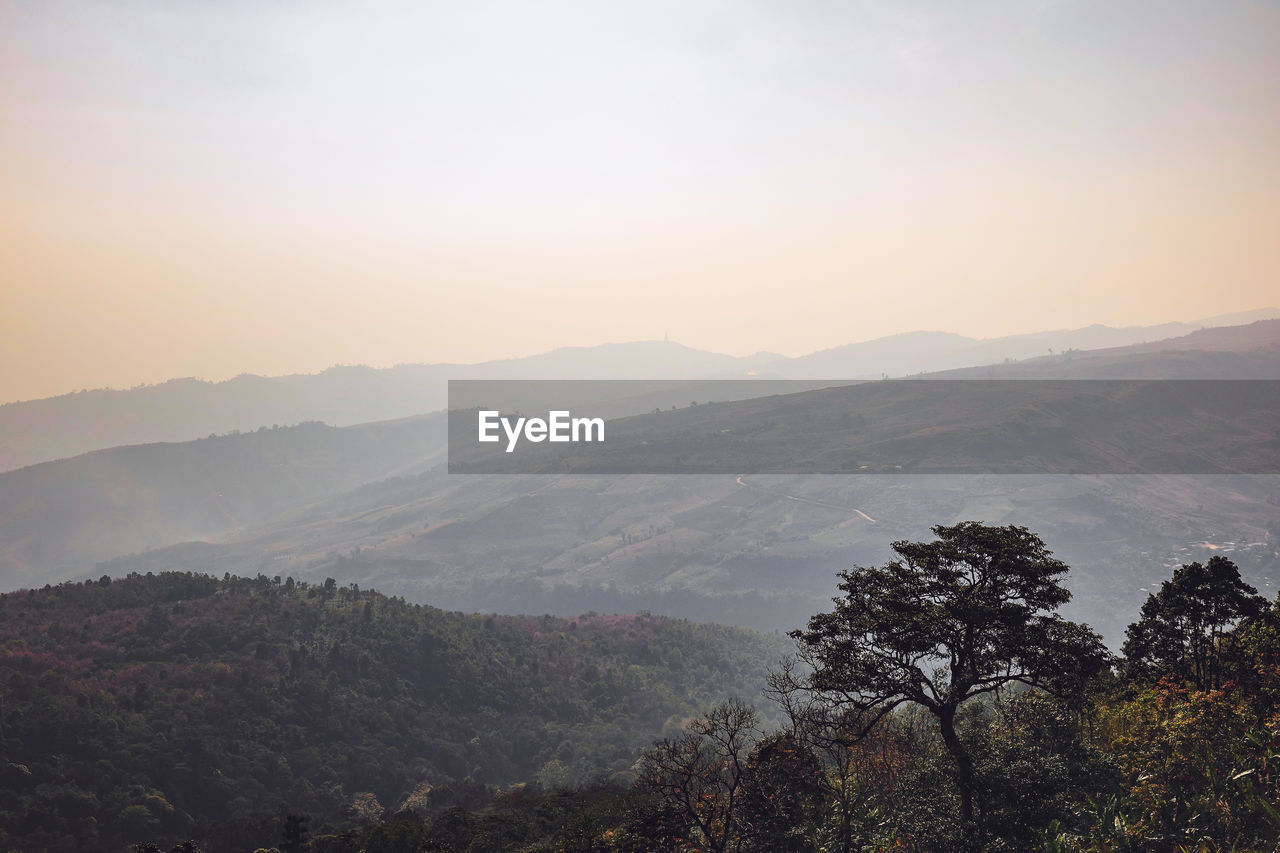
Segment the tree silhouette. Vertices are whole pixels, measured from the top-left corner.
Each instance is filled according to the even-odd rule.
[[[960,814],[971,847],[979,844],[982,830],[974,820],[974,799],[977,787],[973,757],[955,730],[957,711],[965,701],[1019,682],[1062,695],[1081,691],[1087,679],[1105,667],[1109,659],[1098,635],[1088,627],[1061,619],[1054,611],[1071,597],[1059,582],[1069,567],[1054,558],[1039,537],[1018,526],[993,527],[971,522],[931,528],[938,539],[930,543],[894,542],[891,547],[900,557],[879,567],[858,567],[840,574],[843,597],[834,599],[835,610],[812,617],[806,630],[791,632],[812,672],[795,685],[849,721],[848,737],[859,740],[890,712],[907,702],[924,707],[936,718],[942,739],[954,764]]]
[[[1206,565],[1196,562],[1177,568],[1170,580],[1164,582],[1158,592],[1150,595],[1142,607],[1140,620],[1128,627],[1123,652],[1126,659],[1126,671],[1131,677],[1154,678],[1164,675],[1174,675],[1192,682],[1201,690],[1215,689],[1222,684],[1222,638],[1237,621],[1259,615],[1266,609],[1266,602],[1254,588],[1241,580],[1237,566],[1224,556],[1213,556]]]

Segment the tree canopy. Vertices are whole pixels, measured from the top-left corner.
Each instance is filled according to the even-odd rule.
[[[1212,689],[1221,685],[1223,672],[1221,639],[1229,628],[1241,620],[1259,615],[1266,607],[1266,602],[1253,587],[1243,582],[1236,564],[1223,556],[1215,555],[1204,564],[1195,562],[1176,568],[1171,579],[1162,583],[1161,589],[1148,597],[1142,608],[1140,620],[1128,627],[1123,649],[1127,670],[1132,676],[1149,678],[1159,675],[1174,675],[1193,682],[1201,689]]]
[[[315,853],[531,853],[856,853],[868,850],[987,853],[1280,849],[1280,605],[1267,607],[1226,558],[1180,567],[1130,628],[1129,658],[1113,673],[1094,632],[1058,617],[1066,568],[1026,529],[968,523],[935,528],[936,542],[894,542],[895,561],[843,573],[836,607],[795,634],[801,660],[789,659],[770,679],[787,722],[777,730],[749,704],[720,700],[780,647],[757,634],[646,617],[506,617],[446,613],[350,587],[174,573],[92,581],[0,595],[0,838],[5,848],[150,853],[269,849]],[[641,743],[666,735],[643,756]]]
[[[1054,613],[1071,595],[1059,582],[1069,567],[1053,557],[1041,539],[1023,527],[965,523],[931,528],[937,539],[931,542],[894,541],[892,548],[900,557],[878,567],[859,567],[840,573],[843,597],[834,599],[835,610],[813,616],[805,630],[795,631],[803,660],[813,669],[802,686],[829,707],[851,712],[854,737],[866,734],[883,717],[906,702],[922,706],[937,718],[940,733],[955,764],[962,822],[973,827],[974,770],[972,757],[955,730],[956,713],[964,702],[1018,682],[1060,694],[1076,691],[1110,659],[1097,633]]]

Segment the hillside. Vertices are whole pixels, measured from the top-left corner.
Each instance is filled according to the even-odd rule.
[[[705,474],[780,473],[1047,474],[1280,474],[1280,446],[1274,426],[1280,419],[1280,382],[1235,380],[1062,380],[1016,381],[970,379],[880,381],[697,405],[607,421],[607,442],[583,444],[520,443],[516,446],[475,441],[476,410],[452,412],[450,473]],[[553,388],[533,412],[567,408]]]
[[[1075,612],[1118,644],[1126,619],[1151,582],[1172,564],[1230,548],[1259,589],[1280,581],[1276,552],[1280,491],[1269,476],[816,476],[449,476],[431,467],[443,439],[427,420],[341,429],[280,430],[181,444],[119,449],[1,475],[0,566],[7,587],[111,574],[178,569],[215,572],[289,574],[319,583],[327,576],[462,610],[558,613],[649,611],[768,629],[794,627],[829,599],[833,573],[849,564],[882,561],[887,541],[922,537],[931,524],[969,519],[1022,524],[1043,532],[1051,547],[1074,568]],[[1089,374],[1100,359],[1130,375],[1201,376],[1214,358],[1277,358],[1264,345],[1275,322],[1196,334],[1250,348],[1241,352],[1192,350],[1059,356],[1015,369]],[[716,407],[684,403],[661,418],[671,423],[713,416]],[[1178,431],[1157,418],[1155,444],[1179,440]],[[366,449],[352,458],[335,452],[338,447]],[[335,453],[311,453],[305,447],[317,442]]]
[[[125,557],[98,566],[97,572],[159,571],[168,568],[214,572],[267,570],[319,581],[328,575],[456,609],[572,614],[588,610],[631,613],[638,609],[772,630],[794,628],[829,601],[835,573],[851,565],[883,562],[890,540],[924,538],[931,524],[973,519],[1033,527],[1071,568],[1072,617],[1087,621],[1118,647],[1124,627],[1152,584],[1177,563],[1229,553],[1250,581],[1266,592],[1279,589],[1280,490],[1273,476],[932,476],[600,476],[454,477],[426,474],[378,483],[319,504],[301,516],[219,544],[192,543]]]
[[[113,851],[138,838],[215,836],[225,844],[268,823],[274,836],[285,809],[336,821],[362,792],[391,807],[430,787],[446,801],[452,789],[534,780],[548,765],[559,783],[627,773],[641,752],[668,726],[731,696],[754,698],[762,688],[765,669],[791,646],[784,638],[647,616],[576,618],[478,616],[449,613],[332,583],[312,585],[170,573],[0,595],[0,688],[3,692],[0,845]]]
[[[212,539],[276,519],[282,513],[378,479],[421,471],[437,462],[444,445],[442,417],[427,417],[338,429],[315,423],[184,442],[114,448],[0,474],[0,573],[6,589],[76,576],[107,555],[132,552],[192,539]]]

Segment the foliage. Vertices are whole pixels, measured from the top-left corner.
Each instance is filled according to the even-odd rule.
[[[780,853],[807,853],[814,850],[813,838],[824,804],[824,769],[816,754],[793,733],[784,731],[767,736],[757,743],[748,759],[742,803],[750,849]]]
[[[1167,589],[1201,602],[1197,623],[1170,592],[1129,636],[1157,637],[1166,616],[1205,633],[1181,654],[1148,654],[1148,645],[1111,672],[1089,631],[1052,615],[1067,593],[1057,583],[1064,570],[1025,529],[963,525],[937,528],[938,543],[895,543],[901,562],[845,573],[835,614],[819,614],[770,684],[786,722],[773,731],[747,703],[706,697],[732,695],[772,645],[757,635],[646,617],[522,618],[448,614],[351,588],[174,574],[49,588],[1,597],[0,828],[7,849],[205,851],[490,853],[867,853],[871,851],[1142,851],[1275,851],[1280,845],[1280,612],[1252,599],[1230,563],[1215,564],[1213,596],[1185,566]],[[643,754],[632,744],[661,729],[667,736]]]
[[[287,845],[280,831],[286,814],[309,815],[314,838],[379,823],[390,803],[445,808],[450,784],[474,783],[482,793],[465,807],[480,808],[493,788],[533,779],[541,767],[562,767],[562,782],[583,783],[599,775],[630,779],[630,768],[669,720],[686,718],[727,695],[757,695],[770,660],[782,653],[782,638],[649,616],[505,617],[448,613],[331,582],[315,586],[259,576],[254,579],[166,573],[51,587],[0,596],[0,843],[13,846],[117,850],[128,841],[242,839],[249,849]]]
[[[933,527],[937,540],[929,543],[894,542],[892,548],[901,557],[880,567],[860,567],[841,573],[843,597],[835,600],[836,610],[812,617],[807,630],[792,632],[813,672],[795,687],[816,695],[818,704],[856,712],[847,718],[853,738],[862,736],[896,708],[908,702],[923,707],[936,717],[941,737],[953,761],[961,821],[976,844],[981,831],[972,798],[979,792],[973,755],[956,730],[956,714],[965,702],[1016,683],[1078,693],[1085,681],[1104,667],[1107,657],[1099,637],[1088,628],[1065,620],[1053,612],[1071,596],[1058,582],[1068,567],[1052,557],[1042,541],[1023,527],[991,527],[967,521],[951,527]]]
[[[1235,564],[1216,556],[1205,567],[1195,563],[1181,567],[1143,607],[1140,621],[1130,626],[1121,680],[1101,686],[1082,721],[1088,737],[1122,775],[1122,784],[1080,797],[1074,819],[1056,823],[1046,836],[1050,850],[1131,850],[1135,851],[1274,850],[1280,841],[1280,729],[1277,613],[1241,581]]]
[[[694,843],[716,853],[739,849],[748,823],[742,814],[748,755],[757,736],[755,711],[736,702],[718,705],[705,717],[691,723],[688,730],[677,738],[663,740],[645,756],[638,784],[653,795],[664,811],[674,814],[682,822],[681,833]]]
[[[1170,580],[1163,582],[1160,591],[1150,595],[1142,607],[1141,618],[1128,629],[1124,653],[1129,674],[1137,678],[1165,675],[1174,675],[1193,682],[1201,691],[1219,688],[1223,683],[1222,640],[1227,630],[1238,621],[1259,615],[1266,607],[1266,602],[1253,587],[1243,582],[1234,563],[1222,556],[1214,556],[1205,564],[1196,562],[1177,568]]]
[[[1038,828],[1072,819],[1078,800],[1101,791],[1115,791],[1120,778],[1110,756],[1086,742],[1066,704],[1041,691],[1025,691],[982,708],[969,727],[982,794],[977,800],[982,808],[978,818],[990,850],[1019,851],[1034,848]]]

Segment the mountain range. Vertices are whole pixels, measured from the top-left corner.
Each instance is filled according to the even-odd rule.
[[[444,472],[444,415],[341,428],[311,423],[186,442],[114,448],[0,474],[0,584],[10,588],[70,579],[169,570],[290,576],[317,582],[327,577],[454,609],[575,615],[588,610],[618,612],[643,610],[767,629],[794,627],[830,600],[835,572],[854,563],[881,562],[893,540],[927,538],[929,525],[967,519],[1027,525],[1073,566],[1076,614],[1116,641],[1147,590],[1180,561],[1227,552],[1265,593],[1280,584],[1276,550],[1280,495],[1275,476],[876,476],[562,476],[450,476]],[[971,376],[1229,378],[1246,369],[1253,378],[1280,378],[1280,320],[1204,331],[1157,344],[1064,353],[970,370]],[[1245,439],[1258,453],[1274,453],[1274,431],[1262,426]],[[667,418],[705,417],[713,408],[683,406]],[[615,403],[649,412],[649,397]]]
[[[337,427],[400,418],[444,409],[448,379],[716,379],[747,378],[856,380],[1006,363],[1051,354],[1160,341],[1211,327],[1232,326],[1280,317],[1280,309],[1269,308],[1190,322],[1123,328],[1098,326],[980,340],[937,331],[911,332],[825,350],[793,359],[767,352],[740,358],[691,348],[673,342],[650,341],[563,348],[535,356],[473,364],[402,365],[384,369],[338,365],[318,374],[265,377],[246,374],[218,383],[188,378],[125,390],[98,389],[0,406],[0,471],[120,445],[189,440],[205,436],[317,420]]]

